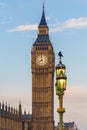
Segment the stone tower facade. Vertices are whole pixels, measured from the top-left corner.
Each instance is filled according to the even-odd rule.
[[[54,55],[53,47],[49,38],[49,29],[45,18],[44,7],[43,5],[43,10],[41,20],[38,26],[38,34],[36,40],[33,44],[31,53],[32,65],[32,130],[54,130],[54,58],[55,60]]]

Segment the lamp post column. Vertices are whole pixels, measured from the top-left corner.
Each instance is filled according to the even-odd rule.
[[[59,113],[59,130],[63,130],[64,128],[63,115],[64,111],[65,113],[65,108],[63,108],[63,91],[60,95],[59,93],[59,108],[57,108],[57,112]]]
[[[67,78],[65,74],[65,72],[66,68],[64,64],[62,64],[61,56],[62,58],[63,56],[60,51],[58,55],[59,55],[59,63],[60,64],[56,65],[56,85],[55,83],[56,87],[56,95],[58,95],[59,99],[59,108],[57,108],[57,112],[59,113],[59,130],[64,130],[63,115],[64,111],[65,113],[65,108],[63,108],[63,98],[64,92],[66,89],[66,82]]]

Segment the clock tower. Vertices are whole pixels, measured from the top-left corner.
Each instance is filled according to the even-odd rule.
[[[55,60],[53,48],[49,37],[49,29],[45,18],[44,7],[43,5],[43,9],[42,16],[40,22],[38,26],[38,32],[37,37],[34,43],[33,44],[31,53],[31,57],[32,63],[31,62],[32,72],[32,130],[54,130],[54,64]]]

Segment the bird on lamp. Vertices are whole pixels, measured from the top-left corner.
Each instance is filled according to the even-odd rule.
[[[60,58],[63,57],[62,52],[59,52],[58,54]]]

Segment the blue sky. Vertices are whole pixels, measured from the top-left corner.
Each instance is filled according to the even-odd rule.
[[[31,82],[31,50],[32,44],[36,38],[37,34],[37,26],[40,20],[42,13],[42,6],[43,0],[31,0],[33,1],[25,0],[15,0],[14,2],[11,0],[0,0],[0,102],[4,101],[6,103],[11,104],[16,107],[20,100],[23,106],[23,109],[27,109],[31,114],[31,87],[32,89]],[[68,80],[67,83],[67,89],[64,96],[64,105],[66,109],[66,113],[64,115],[64,121],[66,122],[75,121],[77,125],[80,130],[87,130],[87,73],[87,58],[86,60],[87,52],[87,0],[54,0],[56,1],[50,0],[45,0],[45,11],[47,22],[49,26],[50,32],[50,38],[52,42],[54,48],[55,54],[55,64],[59,63],[58,62],[58,58],[57,53],[61,50],[64,56],[63,61],[67,68],[67,72],[66,70]],[[55,121],[58,122],[58,116],[56,113],[56,109],[58,106],[58,100],[55,94]]]

